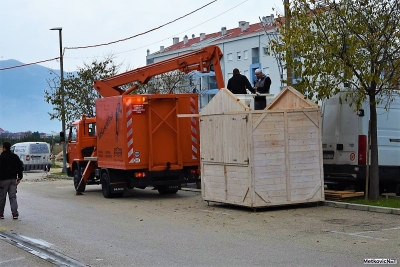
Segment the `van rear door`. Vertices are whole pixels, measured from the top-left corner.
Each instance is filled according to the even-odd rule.
[[[323,116],[322,120],[323,126],[322,134],[323,154],[324,164],[347,165],[358,165],[358,134],[360,130],[359,125],[359,116],[353,111],[353,107],[350,107],[348,102],[345,102],[342,98],[342,105],[340,102],[338,95],[324,101],[323,106]]]
[[[50,159],[50,152],[49,145],[46,143],[32,143],[28,146],[30,146],[29,153],[30,160],[29,161],[29,165],[31,165],[31,169],[36,170],[46,170],[46,165],[48,168],[48,164],[51,164]]]

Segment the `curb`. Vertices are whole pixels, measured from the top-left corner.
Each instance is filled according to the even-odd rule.
[[[181,190],[186,191],[198,192],[201,193],[201,189],[189,188],[181,188]]]
[[[341,208],[348,209],[365,211],[390,214],[399,215],[400,215],[400,209],[398,208],[391,208],[375,206],[371,206],[358,204],[354,204],[341,202],[331,201],[324,201],[321,203],[325,206],[327,206],[337,208]]]

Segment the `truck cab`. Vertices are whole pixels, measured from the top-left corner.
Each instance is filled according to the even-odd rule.
[[[96,124],[96,118],[87,118],[86,115],[82,115],[82,119],[76,121],[71,124],[67,140],[67,161],[69,164],[67,171],[68,175],[74,177],[74,184],[77,186],[87,163],[84,157],[90,157],[95,149],[97,143]],[[96,181],[90,180],[87,182],[90,184],[96,184]]]

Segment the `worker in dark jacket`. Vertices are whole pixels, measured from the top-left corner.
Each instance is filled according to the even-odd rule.
[[[246,76],[240,74],[240,72],[236,67],[233,71],[233,76],[228,80],[227,89],[231,91],[232,93],[237,94],[247,94],[246,88],[252,92],[252,93],[256,93],[255,92]]]
[[[257,94],[269,94],[270,90],[271,82],[271,78],[262,73],[261,69],[256,69],[255,72],[256,78],[254,82],[254,90],[255,90]],[[265,109],[266,105],[266,98],[262,96],[256,96],[255,99],[255,108],[256,110],[260,110]]]
[[[8,195],[13,219],[18,219],[19,214],[18,212],[17,195],[17,186],[20,182],[23,177],[23,166],[21,161],[18,156],[10,151],[11,145],[9,142],[3,142],[2,147],[3,151],[0,156],[0,219],[4,219],[4,211],[6,200],[7,193]]]

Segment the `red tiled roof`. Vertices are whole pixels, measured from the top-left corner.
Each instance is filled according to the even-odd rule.
[[[226,35],[222,36],[221,31],[205,35],[205,38],[201,42],[205,42],[205,41],[219,37],[221,37],[214,41],[219,42],[217,41],[226,40],[252,34],[257,33],[264,31],[263,27],[261,22],[259,23],[249,25],[249,28],[242,32],[241,27],[231,29],[226,31]],[[193,45],[200,42],[200,37],[194,38],[188,38],[187,44],[184,44],[184,40],[178,43],[168,47],[164,49],[164,52],[169,52],[189,48]],[[274,26],[267,25],[265,28],[266,30],[270,30],[274,28]],[[158,51],[152,54],[158,54],[163,52]]]

